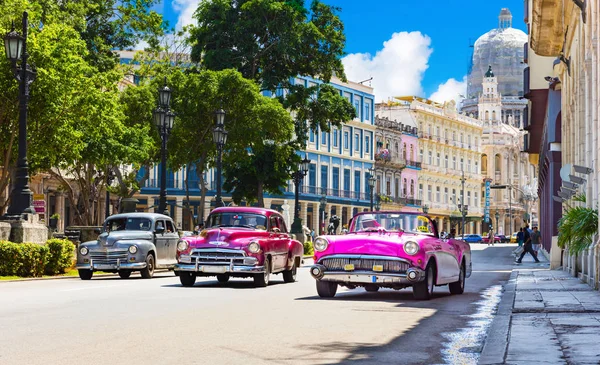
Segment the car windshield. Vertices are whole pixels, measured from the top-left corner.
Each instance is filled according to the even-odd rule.
[[[151,230],[152,224],[151,220],[147,218],[137,217],[125,217],[123,218],[115,218],[107,220],[104,227],[104,231],[110,232],[111,231],[133,230],[136,231],[147,231]]]
[[[355,216],[350,232],[363,232],[384,230],[387,231],[400,231],[425,234],[433,234],[433,228],[430,221],[427,217],[413,214],[393,213],[367,213]]]
[[[254,213],[236,212],[222,212],[220,213],[215,213],[210,215],[207,221],[206,228],[226,227],[243,228],[249,228],[253,229],[266,230],[266,224],[267,220],[266,216]]]

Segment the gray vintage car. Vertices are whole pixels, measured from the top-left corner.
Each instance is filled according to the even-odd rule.
[[[133,271],[140,271],[142,278],[152,278],[155,268],[173,268],[176,262],[177,245],[179,238],[176,228],[171,218],[165,215],[150,213],[127,213],[110,216],[105,222],[97,240],[81,243],[77,251],[77,269],[82,280],[88,280],[92,278],[94,271],[117,272],[121,278],[128,278]]]

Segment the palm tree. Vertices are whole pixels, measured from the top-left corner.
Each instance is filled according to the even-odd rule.
[[[566,247],[570,254],[577,254],[587,249],[592,245],[594,236],[598,233],[598,221],[599,223],[598,209],[582,206],[567,206],[564,213],[558,223],[558,245],[562,248]],[[587,198],[583,194],[574,197],[572,201],[585,203]]]

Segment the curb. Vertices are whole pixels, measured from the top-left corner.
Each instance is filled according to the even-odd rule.
[[[504,364],[504,362],[508,346],[512,314],[516,291],[516,280],[518,275],[518,271],[513,269],[510,277],[508,281],[504,286],[504,292],[498,307],[496,315],[488,331],[487,337],[485,340],[484,346],[480,356],[478,364],[483,365]]]
[[[9,280],[0,280],[0,284],[4,283],[17,282],[40,281],[47,280],[53,280],[76,279],[80,279],[79,276],[56,276],[52,277],[38,277],[24,278]],[[94,277],[118,277],[118,273],[105,273],[103,274],[94,274]],[[155,270],[155,274],[156,273],[168,272],[170,270],[164,270]]]

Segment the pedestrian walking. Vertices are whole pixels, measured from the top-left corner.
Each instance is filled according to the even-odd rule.
[[[519,230],[519,232],[517,234],[517,242],[519,247],[523,246],[524,240],[524,234],[522,226]]]
[[[495,237],[493,232],[491,229],[488,234],[488,246],[490,246],[490,243],[493,247],[494,243],[494,237]]]
[[[531,233],[531,237],[530,237],[532,245],[532,248],[535,253],[536,257],[538,256],[538,253],[541,247],[541,234],[538,229],[538,227],[534,226],[533,229],[533,233]]]
[[[311,235],[310,233],[311,238],[311,242],[314,242],[315,238],[315,231],[313,230],[311,230]]]
[[[531,236],[528,229],[528,225],[526,225],[524,232],[524,243],[523,247],[524,251],[521,254],[521,255],[517,261],[517,263],[521,263],[523,258],[527,252],[531,254],[537,264],[540,262],[537,256],[532,247]]]

